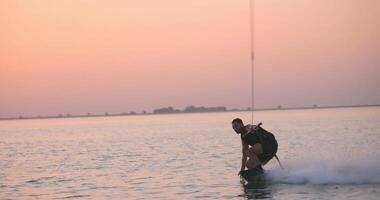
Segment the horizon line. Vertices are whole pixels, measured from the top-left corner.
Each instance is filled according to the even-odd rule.
[[[93,114],[89,113],[86,115],[74,115],[68,114],[64,115],[60,114],[53,116],[41,116],[21,117],[23,116],[16,117],[0,118],[0,121],[11,120],[20,120],[39,119],[74,118],[97,117],[108,117],[127,116],[146,115],[181,114],[201,113],[224,112],[247,112],[251,111],[249,106],[247,109],[236,109],[238,108],[227,109],[227,107],[221,106],[216,107],[223,107],[227,110],[215,111],[201,111],[189,112],[185,111],[164,113],[159,113],[147,112],[137,113],[132,111],[128,113],[111,114],[107,112],[103,114]],[[283,107],[281,106],[265,108],[253,109],[253,111],[262,111],[285,110],[296,110],[315,109],[319,109],[340,108],[344,108],[367,107],[379,107],[380,104],[366,104],[346,105],[324,106],[318,106],[316,103],[312,106],[289,107]],[[170,106],[164,107],[165,108],[172,107]],[[210,108],[209,106],[204,108]],[[204,107],[203,105],[199,107]]]

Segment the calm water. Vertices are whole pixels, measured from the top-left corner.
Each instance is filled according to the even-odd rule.
[[[380,199],[380,107],[365,108],[325,109],[256,112],[255,117],[264,123],[264,127],[275,134],[279,142],[279,156],[286,170],[281,170],[274,159],[265,167],[268,175],[266,183],[247,187],[242,185],[237,174],[240,167],[241,145],[239,136],[234,133],[230,125],[232,118],[241,117],[246,122],[250,121],[250,114],[245,112],[141,116],[30,120],[0,121],[0,199],[68,199],[72,198],[89,199],[283,199]]]

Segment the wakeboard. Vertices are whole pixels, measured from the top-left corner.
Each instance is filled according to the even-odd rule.
[[[259,166],[246,170],[240,172],[241,181],[243,182],[250,183],[255,183],[263,181],[264,179],[265,172],[263,168],[262,168],[260,164]]]

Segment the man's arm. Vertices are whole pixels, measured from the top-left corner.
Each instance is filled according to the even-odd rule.
[[[242,141],[242,158],[241,167],[240,171],[243,171],[245,169],[247,158],[247,156],[245,152],[248,150],[248,146],[242,139],[241,143]]]

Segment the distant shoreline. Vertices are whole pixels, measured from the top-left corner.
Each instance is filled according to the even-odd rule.
[[[217,111],[211,111],[187,112],[185,111],[169,113],[137,113],[133,112],[129,113],[113,114],[98,114],[76,115],[68,115],[46,116],[42,116],[22,117],[0,118],[0,120],[19,120],[40,119],[49,119],[72,118],[76,118],[99,117],[107,117],[126,116],[130,116],[153,115],[157,115],[180,114],[203,113],[211,113],[234,112],[248,112],[251,110],[247,109],[228,109],[230,110],[225,109],[227,110]],[[269,111],[292,110],[296,110],[317,109],[321,109],[342,108],[346,108],[369,107],[380,107],[380,104],[371,104],[369,105],[353,105],[331,106],[319,106],[313,105],[315,106],[295,107],[282,107],[266,108],[254,109],[254,111]]]

